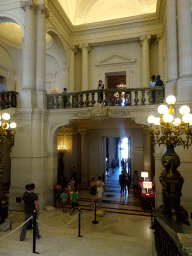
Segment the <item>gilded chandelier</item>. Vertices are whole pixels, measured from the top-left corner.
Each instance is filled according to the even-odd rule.
[[[148,123],[150,123],[150,133],[155,136],[154,137],[154,143],[159,145],[164,144],[167,146],[177,146],[181,145],[185,148],[186,147],[188,148],[192,143],[192,114],[188,113],[190,112],[190,108],[189,107],[185,105],[180,107],[179,112],[180,113],[182,117],[181,119],[176,117],[175,118],[174,107],[173,105],[175,104],[176,100],[175,96],[171,95],[166,98],[166,101],[169,106],[168,108],[167,105],[163,105],[163,104],[158,107],[158,111],[161,115],[161,117],[157,117],[151,116],[148,117]],[[153,124],[155,125],[155,129],[153,128]]]
[[[6,143],[10,144],[14,142],[13,141],[15,133],[14,129],[16,128],[16,123],[13,122],[9,124],[8,121],[10,119],[10,115],[8,113],[4,113],[1,118],[1,115],[0,118],[0,143]]]

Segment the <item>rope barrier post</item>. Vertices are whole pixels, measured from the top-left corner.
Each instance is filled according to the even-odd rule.
[[[36,252],[36,222],[37,214],[36,210],[34,210],[33,217],[33,253],[38,254],[40,253]]]
[[[78,212],[79,216],[79,233],[78,237],[83,237],[80,235],[80,231],[81,217],[81,211],[79,207],[79,214]]]
[[[96,199],[95,201],[95,220],[91,222],[94,224],[98,224],[100,222],[96,220]]]

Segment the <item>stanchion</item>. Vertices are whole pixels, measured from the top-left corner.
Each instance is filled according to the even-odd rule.
[[[38,254],[40,253],[36,252],[36,220],[37,214],[36,210],[34,210],[33,217],[33,253]]]
[[[80,234],[80,229],[81,225],[80,227],[81,221],[81,211],[79,207],[79,233],[78,237],[82,237]]]
[[[153,218],[153,208],[151,203],[151,224],[150,229],[154,229]]]
[[[94,224],[98,224],[100,222],[96,220],[96,200],[95,202],[95,220],[91,222]]]

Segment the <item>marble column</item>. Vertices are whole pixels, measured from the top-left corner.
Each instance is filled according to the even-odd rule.
[[[71,46],[70,49],[70,86],[69,91],[71,92],[75,92],[75,55],[77,51],[77,48],[75,46]]]
[[[89,175],[89,159],[88,155],[89,149],[88,130],[84,129],[81,129],[77,131],[81,134],[81,182],[82,186],[86,186],[88,185]]]
[[[90,49],[88,44],[82,44],[84,45],[80,45],[80,47],[82,50],[82,91],[88,90],[89,85],[88,84],[88,73],[89,69],[88,62],[88,53]]]
[[[161,79],[164,81],[165,78],[164,73],[164,63],[163,48],[163,34],[158,34],[157,37],[158,48],[159,58],[158,57],[159,63],[158,74],[161,75]]]
[[[19,96],[19,101],[18,103],[19,107],[26,108],[31,108],[35,106],[36,105],[35,92],[35,56],[36,56],[35,52],[36,48],[35,37],[36,30],[35,25],[35,5],[34,5],[32,0],[26,2],[22,1],[21,4],[21,8],[24,10],[25,14],[25,21],[24,37],[23,41],[22,64],[22,91]]]
[[[177,101],[190,101],[192,96],[192,87],[191,89],[192,81],[192,52],[191,31],[191,1],[189,0],[178,0],[177,3],[178,25],[178,41],[179,63],[179,72],[178,89],[178,94]]]
[[[167,49],[167,79],[165,92],[165,96],[172,94],[176,95],[175,94],[175,90],[176,80],[178,76],[177,59],[177,36],[176,17],[176,0],[171,0],[167,1]]]
[[[46,62],[46,26],[45,19],[47,14],[45,8],[44,4],[40,4],[37,8],[37,42],[36,61],[36,83],[37,103],[37,107],[41,109],[46,107],[46,99],[45,82]]]
[[[141,81],[142,87],[148,87],[149,85],[150,75],[149,58],[149,41],[151,38],[151,36],[149,35],[144,35],[146,36],[142,36],[140,39],[142,46],[142,74]]]
[[[147,127],[148,128],[143,128],[143,151],[144,167],[144,172],[148,172],[148,177],[151,178],[151,149],[151,136],[149,132],[149,128]]]

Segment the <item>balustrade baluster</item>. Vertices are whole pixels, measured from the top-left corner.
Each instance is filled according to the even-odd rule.
[[[154,104],[153,93],[153,91],[151,90],[149,90],[149,103],[150,105]]]
[[[141,105],[145,105],[145,100],[146,102],[145,95],[145,91],[140,92],[142,93],[142,96],[141,103],[142,101]]]
[[[105,92],[104,96],[105,95],[104,105],[107,106],[108,106],[108,94]]]
[[[83,107],[84,104],[83,99],[83,94],[80,94],[80,103],[79,101],[80,107]]]
[[[157,99],[157,103],[162,103],[163,101],[163,90],[158,90],[157,92],[156,90]]]
[[[55,96],[55,108],[58,109],[59,107],[59,97],[57,96]]]
[[[98,98],[97,102],[100,103],[102,102],[101,96],[101,92],[96,93],[98,94]]]
[[[17,98],[16,94],[12,93],[11,94],[11,107],[16,107],[17,105]]]
[[[89,93],[88,92],[84,95],[86,95],[85,107],[89,107]]]
[[[138,105],[139,100],[138,97],[138,91],[135,91],[135,100],[134,98],[135,105]]]
[[[95,94],[94,91],[92,94],[91,92],[92,98],[91,102],[92,106],[96,103],[94,102],[96,102],[94,98]]]
[[[71,105],[70,100],[70,95],[67,95],[67,105],[66,103],[67,108],[70,108]]]

